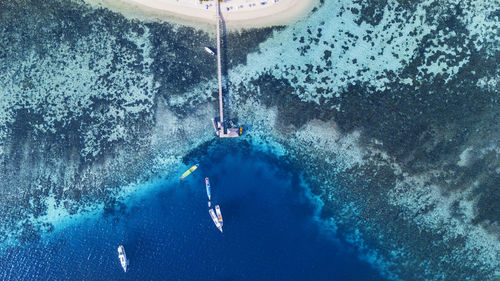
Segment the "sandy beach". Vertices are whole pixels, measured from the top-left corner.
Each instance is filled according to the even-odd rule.
[[[215,13],[216,1],[182,0],[84,0],[93,6],[102,7],[121,13],[129,17],[152,21],[168,21],[196,27],[203,29],[207,27],[206,23],[215,24]],[[221,5],[221,12],[229,30],[237,29],[265,27],[271,26],[284,25],[289,24],[308,14],[319,0],[225,0]]]

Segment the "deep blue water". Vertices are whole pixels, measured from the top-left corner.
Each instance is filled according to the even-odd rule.
[[[151,191],[141,198],[135,198],[118,212],[69,227],[64,231],[53,234],[42,242],[8,250],[1,255],[0,280],[381,280],[380,276],[366,262],[360,261],[351,247],[340,240],[327,237],[313,220],[314,207],[306,197],[298,176],[276,158],[256,151],[237,152],[234,148],[220,147],[201,159],[199,169],[184,181],[172,185],[166,184]],[[220,204],[224,220],[224,234],[218,231],[209,217],[204,182],[204,176],[210,176],[212,187],[212,202]],[[130,261],[129,272],[123,273],[117,257],[117,247],[123,243]]]

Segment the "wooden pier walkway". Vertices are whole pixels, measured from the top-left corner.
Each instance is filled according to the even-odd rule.
[[[242,128],[227,128],[224,119],[224,115],[223,111],[224,107],[223,102],[222,74],[221,47],[221,40],[220,31],[222,18],[220,12],[220,5],[219,0],[215,0],[216,4],[216,18],[217,50],[217,57],[218,79],[219,101],[219,114],[220,118],[218,122],[212,121],[217,135],[222,138],[231,137],[240,137],[242,130]]]
[[[221,53],[221,49],[220,28],[220,19],[221,21],[220,12],[220,2],[217,0],[215,0],[217,4],[216,5],[216,20],[217,48],[217,57],[218,77],[219,99],[220,122],[220,123],[224,125],[223,110],[223,101],[222,80],[222,72]]]

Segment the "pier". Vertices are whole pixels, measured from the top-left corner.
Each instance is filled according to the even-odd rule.
[[[212,120],[213,125],[216,133],[220,138],[237,137],[241,135],[242,131],[242,127],[234,128],[232,123],[230,120],[230,127],[228,127],[224,121],[224,112],[223,95],[222,78],[221,43],[220,27],[222,19],[220,11],[220,4],[219,0],[215,0],[216,4],[216,20],[217,54],[218,81],[219,101],[219,121]]]

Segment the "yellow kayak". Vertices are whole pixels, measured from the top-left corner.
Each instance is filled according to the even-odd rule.
[[[189,175],[198,168],[199,164],[197,164],[193,166],[185,172],[184,172],[180,178],[181,180],[188,176]]]

